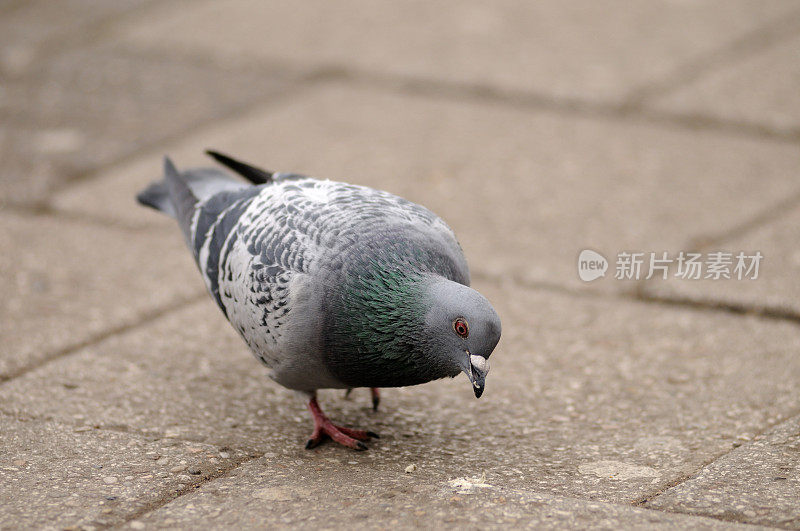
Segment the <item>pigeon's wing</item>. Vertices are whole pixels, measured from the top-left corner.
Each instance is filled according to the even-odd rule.
[[[257,191],[251,196],[234,201],[218,215],[217,224],[207,232],[208,238],[199,255],[199,262],[205,265],[204,273],[210,290],[225,314],[254,352],[267,366],[276,367],[292,354],[286,346],[288,323],[296,306],[292,304],[292,294],[307,278],[311,265],[322,252],[317,236],[321,228],[317,222],[319,207],[305,191],[319,181],[305,178],[283,179],[276,173],[275,180],[265,185],[252,188]],[[298,180],[304,180],[308,186],[297,186]],[[302,315],[300,319],[308,319],[309,315]]]
[[[237,241],[240,228],[240,219],[261,191],[259,187],[247,187],[233,191],[223,191],[211,196],[197,204],[189,227],[190,245],[210,293],[224,313],[228,315],[227,309],[222,300],[219,289],[220,275],[220,268],[226,259],[232,244]]]
[[[366,187],[341,183],[330,183],[326,191],[326,201],[328,205],[324,212],[323,222],[328,229],[324,235],[336,238],[336,255],[347,254],[347,246],[362,255],[385,255],[387,245],[392,247],[395,258],[406,263],[414,263],[414,267],[440,275],[469,286],[469,270],[462,250],[452,229],[437,215],[423,206],[387,192]],[[395,240],[404,241],[411,245],[393,246]],[[401,259],[404,250],[407,256]]]

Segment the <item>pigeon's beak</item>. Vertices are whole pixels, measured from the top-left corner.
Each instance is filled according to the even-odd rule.
[[[480,398],[485,388],[485,380],[490,368],[488,360],[482,356],[470,355],[470,366],[468,375],[473,387],[476,398]]]

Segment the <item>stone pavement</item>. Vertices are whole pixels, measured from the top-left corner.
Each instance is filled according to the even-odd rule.
[[[550,1],[335,2],[181,1],[0,0],[0,279],[0,528],[51,528],[454,527],[730,528],[753,525],[800,529],[800,188],[800,1],[701,0],[696,2]],[[168,152],[179,166],[210,164],[201,151],[209,146],[273,169],[297,171],[386,189],[428,206],[455,228],[472,267],[474,283],[497,307],[505,328],[483,399],[476,401],[465,378],[385,391],[380,412],[372,413],[366,393],[321,392],[321,402],[333,419],[381,433],[368,452],[357,453],[329,444],[304,451],[311,420],[296,395],[272,383],[210,301],[173,222],[135,205],[132,195],[160,173],[160,158]],[[757,280],[615,280],[615,259],[620,252],[756,252],[765,255]],[[587,284],[577,278],[577,255],[590,247],[611,260],[606,277]]]

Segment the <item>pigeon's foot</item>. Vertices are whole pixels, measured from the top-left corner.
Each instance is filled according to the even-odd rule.
[[[373,411],[377,411],[380,401],[380,388],[370,388],[371,394],[372,399]],[[347,400],[349,400],[351,392],[352,392],[353,388],[348,388],[345,393],[344,398]]]
[[[377,411],[380,401],[380,392],[379,388],[373,388],[370,388],[371,392],[373,408],[373,411]]]
[[[367,450],[367,446],[361,441],[367,441],[371,438],[379,438],[378,434],[368,431],[347,428],[335,425],[329,420],[321,410],[315,396],[308,401],[308,407],[314,420],[314,430],[306,445],[306,449],[310,449],[317,446],[327,437],[342,445],[352,448],[359,451]]]

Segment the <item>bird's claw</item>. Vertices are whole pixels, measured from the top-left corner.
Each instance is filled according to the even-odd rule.
[[[328,422],[317,427],[311,437],[307,442],[306,449],[312,449],[319,445],[325,438],[329,438],[338,443],[358,451],[364,451],[369,448],[361,441],[367,441],[373,438],[380,438],[376,432],[353,429],[344,427]]]
[[[312,397],[308,405],[314,419],[314,430],[310,438],[306,444],[306,449],[312,449],[319,445],[325,438],[329,438],[342,445],[358,451],[362,451],[367,450],[367,446],[361,441],[367,441],[373,438],[379,438],[378,434],[374,432],[343,427],[333,424],[322,412],[317,402],[316,397]]]

